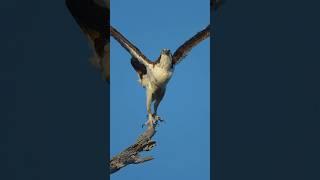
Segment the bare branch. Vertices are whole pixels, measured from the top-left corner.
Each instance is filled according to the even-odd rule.
[[[138,164],[146,162],[154,159],[154,158],[150,156],[146,157],[142,157],[138,154],[143,151],[150,151],[156,145],[155,141],[151,140],[154,135],[155,135],[156,131],[157,121],[156,123],[153,127],[149,127],[146,131],[139,136],[134,144],[130,146],[112,158],[109,163],[110,173],[111,174],[130,164]]]

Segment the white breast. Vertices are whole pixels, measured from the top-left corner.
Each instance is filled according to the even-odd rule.
[[[171,68],[172,57],[170,56],[162,55],[160,60],[161,61],[155,64],[148,64],[150,65],[146,66],[147,70],[147,73],[145,77],[144,75],[142,82],[141,80],[141,84],[145,87],[145,86],[156,87],[161,87],[166,86],[167,82],[168,83],[172,76],[174,70],[175,69]]]
[[[159,66],[155,66],[150,72],[149,75],[151,82],[159,86],[162,86],[167,84],[171,78],[173,73],[174,72],[170,69],[165,69]]]

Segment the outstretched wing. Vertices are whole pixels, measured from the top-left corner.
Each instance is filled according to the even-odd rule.
[[[66,0],[66,4],[70,12],[84,33],[87,35],[91,45],[93,46],[94,52],[94,56],[91,61],[98,67],[103,74],[104,77],[109,83],[110,79],[110,74],[109,41],[109,16],[110,12],[109,5],[109,0]]]
[[[226,0],[210,0],[210,11],[213,11],[214,14],[215,12],[220,10],[223,3],[224,5],[225,1]]]
[[[128,40],[118,31],[114,28],[115,27],[110,26],[110,32],[112,37],[119,42],[119,44],[131,54],[132,58],[133,58],[138,61],[145,66],[147,66],[151,64],[153,64],[143,53]]]
[[[138,73],[140,80],[142,80],[143,76],[148,73],[147,72],[146,66],[141,63],[136,59],[132,57],[131,60],[131,64],[135,71]]]
[[[177,64],[178,63],[190,52],[192,48],[199,44],[199,43],[205,39],[210,36],[210,26],[209,24],[206,28],[199,32],[191,38],[188,40],[177,49],[174,53],[172,58],[173,62],[173,64]]]

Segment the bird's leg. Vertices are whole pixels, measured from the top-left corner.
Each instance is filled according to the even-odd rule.
[[[161,119],[161,117],[157,115],[157,112],[159,105],[165,94],[166,89],[165,88],[161,88],[156,92],[156,96],[154,106],[154,112],[153,116],[156,121],[163,121],[165,120]]]
[[[148,127],[153,127],[154,123],[155,123],[155,119],[153,118],[151,110],[152,96],[153,93],[152,92],[150,89],[147,89],[146,92],[146,103],[148,116],[148,120],[147,121],[144,125],[148,125]]]
[[[158,101],[157,99],[154,104],[154,114],[152,114],[152,115],[156,122],[157,121],[160,120],[158,121],[163,121],[160,116],[157,115],[157,110],[160,103],[159,99]]]
[[[156,123],[156,119],[153,117],[152,113],[148,113],[147,117],[148,115],[148,119],[142,126],[142,127],[147,126],[149,127],[147,128],[153,128]]]

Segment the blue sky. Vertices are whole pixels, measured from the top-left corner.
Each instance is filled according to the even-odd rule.
[[[136,179],[143,180],[151,177],[153,180],[168,179],[209,179],[210,173],[210,85],[210,66],[209,38],[193,49],[189,55],[176,67],[173,78],[169,82],[166,94],[158,109],[158,113],[167,123],[161,123],[154,138],[157,142],[157,146],[150,152],[144,154],[151,155],[156,159],[143,164],[127,166],[111,176],[112,180]],[[151,61],[158,57],[161,49],[168,48],[174,52],[179,45],[209,24],[209,0],[187,1],[175,0],[150,1],[146,0],[132,1],[116,0],[111,2],[111,24],[139,48]],[[131,66],[130,61],[130,56],[115,40],[111,39],[111,145],[110,155],[113,156],[134,142],[138,135],[145,130],[140,127],[146,120],[145,91],[137,81],[138,77]]]

